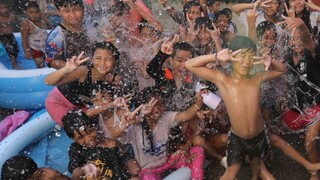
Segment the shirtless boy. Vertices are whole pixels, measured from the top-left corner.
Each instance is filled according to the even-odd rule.
[[[264,126],[265,124],[261,113],[260,100],[260,86],[262,82],[276,78],[286,72],[286,67],[278,61],[270,59],[272,58],[265,54],[260,57],[255,57],[256,49],[254,42],[247,37],[237,36],[230,43],[229,49],[225,49],[215,54],[205,55],[191,59],[185,63],[187,69],[204,79],[216,84],[225,103],[231,124],[231,129],[229,133],[229,139],[227,151],[227,157],[228,167],[224,175],[220,178],[221,180],[230,179],[235,179],[246,156],[248,155],[251,162],[252,172],[252,179],[258,179],[260,171],[259,162],[268,144]],[[228,61],[232,61],[232,71],[229,75],[219,70],[206,68],[206,64],[216,61]],[[266,71],[254,75],[248,74],[255,64],[264,64]],[[270,65],[271,70],[268,69]]]

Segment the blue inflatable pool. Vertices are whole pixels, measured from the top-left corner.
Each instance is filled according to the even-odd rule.
[[[18,58],[18,62],[22,69],[20,70],[12,70],[11,66],[11,62],[6,53],[0,57],[0,85],[0,107],[10,109],[23,109],[25,110],[40,109],[44,108],[45,103],[45,99],[47,95],[53,88],[53,86],[47,86],[44,82],[45,77],[52,72],[56,70],[52,68],[45,68],[37,69],[34,61],[30,60],[24,58],[22,48],[21,41],[21,37],[20,33],[15,33],[15,36],[19,45],[20,50]]]

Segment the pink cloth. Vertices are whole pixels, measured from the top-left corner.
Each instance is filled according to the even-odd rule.
[[[188,167],[191,169],[192,179],[193,180],[203,180],[204,176],[204,172],[202,167],[204,162],[205,157],[204,153],[204,149],[198,146],[190,148],[190,153],[189,155],[181,153],[175,153],[169,156],[168,160],[167,160],[166,164],[163,165],[159,167],[153,168],[149,168],[143,169],[140,173],[140,178],[143,180],[159,180],[163,179],[162,177],[162,173],[163,173],[167,170],[172,169],[176,169],[184,167]]]
[[[81,109],[85,110],[85,107],[77,106],[74,105],[70,102],[66,98],[58,89],[56,86],[48,95],[46,99],[45,105],[48,112],[51,117],[55,122],[61,126],[62,126],[63,122],[62,121],[63,116],[67,114],[69,111],[74,110]]]
[[[30,114],[29,112],[25,111],[18,111],[12,115],[7,116],[4,120],[0,122],[0,141],[1,141],[6,137],[9,135],[16,129],[25,122],[28,118]]]
[[[85,3],[90,5],[95,3],[95,0],[85,0]]]

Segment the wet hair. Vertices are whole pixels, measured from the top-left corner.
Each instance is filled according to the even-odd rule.
[[[197,30],[199,27],[200,29],[203,24],[206,28],[207,28],[211,30],[214,30],[213,22],[212,21],[209,17],[205,16],[206,17],[198,17],[195,21],[195,25],[194,29]]]
[[[154,87],[147,87],[143,89],[135,98],[136,107],[140,106],[141,104],[145,104],[149,102],[152,98],[161,98],[159,99],[163,100],[163,93],[158,89]],[[154,148],[153,137],[152,131],[146,119],[143,119],[142,123],[141,121],[142,130],[143,144],[145,148],[144,135],[145,133],[146,137],[146,140],[149,142],[151,150],[151,153],[153,156],[155,152]]]
[[[17,156],[12,157],[5,161],[2,167],[1,179],[4,180],[24,180],[28,178],[33,175],[38,168],[37,164],[35,163],[33,159],[27,156],[19,155],[15,155]]]
[[[89,118],[84,112],[80,111],[70,111],[62,118],[64,131],[65,131],[69,138],[74,138],[74,133],[75,131],[79,133],[80,135],[80,131],[84,130],[89,127],[96,127],[97,125],[96,119]]]
[[[142,22],[138,24],[139,29],[140,33],[144,27],[145,27],[149,29],[155,33],[159,38],[161,34],[162,33],[154,28],[154,27],[144,20]]]
[[[241,49],[250,49],[254,51],[255,53],[257,49],[257,48],[255,43],[248,37],[244,36],[235,36],[237,37],[233,38],[229,46],[229,50],[230,48],[233,52],[234,51]]]
[[[232,10],[229,8],[225,8],[221,10],[223,11],[229,15],[229,17],[227,17],[231,19],[230,20],[232,19]]]
[[[178,42],[173,45],[174,53],[173,52],[172,56],[176,56],[174,55],[179,51],[183,50],[186,51],[190,51],[192,53],[192,57],[196,56],[195,55],[195,51],[193,47],[193,46],[186,42]]]
[[[224,10],[221,10],[216,13],[215,12],[214,21],[215,23],[221,15],[222,17],[224,14],[227,18],[230,24],[231,20],[231,17],[228,11],[229,10],[222,9]]]
[[[190,9],[192,6],[198,6],[201,12],[202,12],[202,9],[199,3],[194,1],[190,1],[186,3],[185,4],[183,7],[183,13],[186,18],[187,13]]]
[[[27,2],[24,4],[24,11],[26,11],[31,8],[35,8],[39,10],[40,10],[39,5],[38,6],[37,2],[31,1]]]
[[[112,43],[108,42],[96,42],[98,43],[94,44],[92,51],[92,57],[97,49],[111,50],[113,53],[114,58],[115,56],[116,61],[119,61],[120,52],[119,52],[118,48],[113,45]]]
[[[83,8],[84,8],[84,5],[82,0],[54,0],[54,4],[55,6],[58,10],[62,7],[73,6],[79,6]]]
[[[274,25],[275,24],[269,21],[264,21],[260,23],[259,23],[256,28],[256,35],[259,40],[260,40],[265,32],[266,31],[271,30],[275,32],[277,36],[277,33],[276,26]]]
[[[211,6],[217,2],[220,2],[220,0],[207,0],[207,6]]]

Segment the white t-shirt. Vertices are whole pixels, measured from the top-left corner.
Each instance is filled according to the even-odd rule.
[[[316,28],[317,26],[319,31],[320,27],[320,12],[311,12],[310,15],[310,20],[311,26],[312,28],[316,26]]]
[[[128,140],[130,141],[133,147],[135,155],[135,159],[137,160],[143,170],[145,168],[150,168],[157,167],[162,165],[166,162],[167,158],[167,144],[169,137],[170,129],[178,124],[175,120],[175,115],[176,117],[177,112],[165,112],[161,118],[158,121],[154,130],[152,131],[153,137],[154,151],[155,149],[154,155],[151,154],[151,149],[147,139],[146,140],[147,135],[143,132],[141,124],[131,126],[128,130],[127,135]]]

